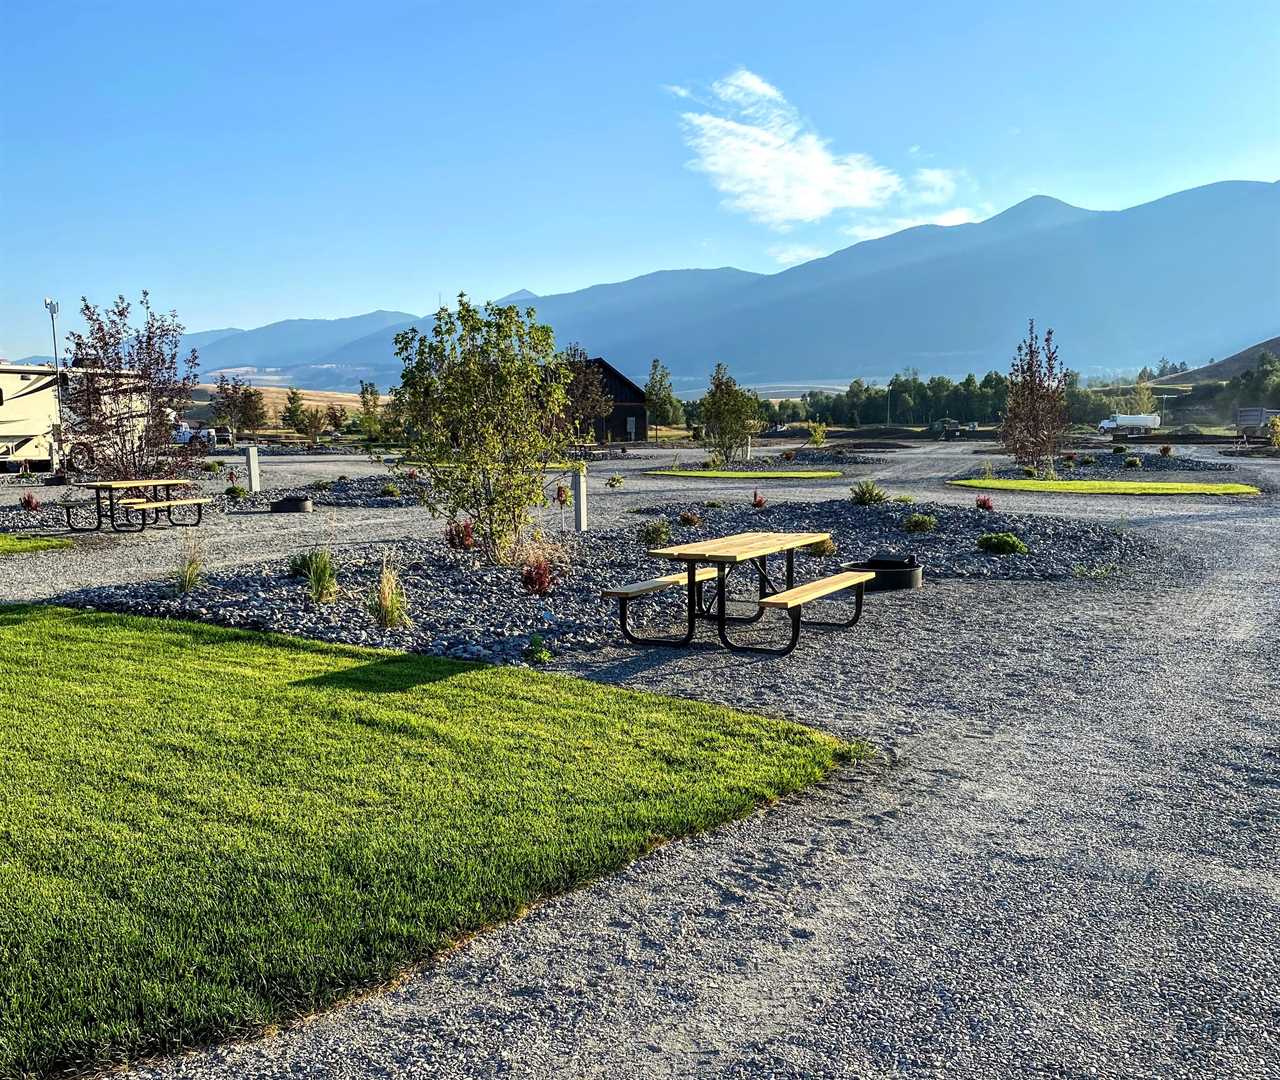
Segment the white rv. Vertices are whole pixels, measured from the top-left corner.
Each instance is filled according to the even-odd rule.
[[[25,465],[36,470],[52,467],[59,422],[57,375],[52,365],[21,365],[0,361],[0,470],[12,471]]]

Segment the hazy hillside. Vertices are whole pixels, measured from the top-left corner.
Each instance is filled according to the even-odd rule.
[[[1055,329],[1065,363],[1084,372],[1138,368],[1168,357],[1211,356],[1227,341],[1266,339],[1276,332],[1280,275],[1280,183],[1226,182],[1187,191],[1123,211],[1088,211],[1045,196],[1035,196],[981,223],[948,227],[922,226],[856,245],[770,276],[730,268],[662,271],[564,294],[537,296],[524,288],[502,300],[531,306],[554,327],[558,342],[579,341],[592,354],[603,355],[633,377],[643,378],[652,357],[661,357],[673,371],[678,389],[702,385],[715,361],[723,360],[747,383],[824,383],[918,368],[925,376],[1004,368],[1029,316]],[[379,310],[349,319],[284,321],[252,330],[207,331],[199,335],[203,377],[233,368],[259,383],[352,391],[365,378],[385,387],[400,377],[392,339],[407,326],[427,327],[430,317]]]
[[[1280,337],[1273,337],[1240,351],[1224,359],[1183,372],[1169,375],[1153,380],[1155,383],[1194,384],[1227,380],[1244,371],[1256,366],[1259,355],[1263,352],[1269,352],[1280,357]],[[1280,323],[1280,312],[1275,320]]]

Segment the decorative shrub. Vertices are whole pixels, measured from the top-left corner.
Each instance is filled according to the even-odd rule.
[[[615,489],[622,487],[626,479],[620,474],[612,474],[606,481],[606,488]]]
[[[327,491],[331,489],[332,485],[332,481],[325,479],[315,480],[311,485],[312,489],[319,491]]]
[[[652,519],[641,524],[638,530],[638,537],[643,544],[648,547],[660,547],[669,543],[671,538],[671,528],[669,522],[664,519]]]
[[[366,608],[378,626],[387,629],[412,625],[408,612],[407,598],[397,572],[392,564],[389,556],[385,555],[378,578],[366,599]]]
[[[201,471],[208,473],[215,473],[219,471],[220,465],[216,462],[206,460],[200,464]]]
[[[983,463],[980,475],[984,479],[993,479],[995,475],[993,462],[989,459],[985,459]]]
[[[1000,555],[1014,554],[1023,555],[1029,554],[1029,548],[1021,539],[1011,532],[985,533],[976,540],[978,548],[989,553]]]
[[[719,500],[706,500],[703,504],[704,508],[713,509],[721,508],[723,506],[723,502]]]
[[[1119,455],[1127,453],[1127,448],[1122,445],[1113,445],[1111,448],[1111,454]]]
[[[325,548],[318,548],[311,552],[308,561],[306,577],[310,599],[317,605],[333,602],[337,595],[337,579],[331,552]]]
[[[789,462],[795,460],[796,454],[794,450],[786,450],[781,454],[782,459]]]
[[[1080,459],[1082,465],[1091,466],[1097,464],[1097,458],[1092,455],[1087,455]]]
[[[1032,479],[1036,478],[1038,474],[1036,469],[1031,466],[1023,466],[1023,474],[1025,478]]]
[[[976,508],[989,512],[994,512],[994,505],[992,497],[988,495],[978,495],[975,502]]]
[[[938,525],[937,517],[927,514],[912,514],[904,521],[903,528],[910,533],[923,533],[935,531]]]
[[[33,492],[23,492],[23,494],[20,499],[20,504],[22,509],[30,513],[34,513],[39,510],[41,505],[40,501]]]
[[[829,537],[823,540],[818,541],[808,546],[807,550],[809,554],[820,557],[827,557],[834,556],[837,552],[837,544]]]
[[[1273,416],[1267,421],[1266,434],[1269,445],[1274,448],[1280,448],[1280,416]]]
[[[225,490],[225,495],[233,501],[239,501],[248,497],[249,493],[242,485],[232,483]]]
[[[1132,469],[1138,469],[1142,468],[1142,463],[1141,458],[1135,455],[1131,455],[1124,460],[1124,467]]]
[[[400,488],[393,483],[388,482],[381,488],[380,493],[381,497],[394,498],[399,498],[401,494]]]
[[[525,591],[533,595],[544,596],[550,592],[554,584],[554,572],[548,559],[539,557],[534,559],[523,566],[521,572],[521,581]]]
[[[702,523],[702,517],[692,510],[683,510],[679,516],[679,523],[684,526],[695,527]]]
[[[446,524],[445,531],[445,537],[448,547],[454,550],[469,551],[475,547],[474,527],[472,522],[466,519],[458,521],[451,521]]]
[[[1076,462],[1074,458],[1064,458],[1060,463],[1059,467],[1065,471],[1075,470]]]
[[[752,505],[755,509],[759,510],[764,508],[766,504],[765,498],[756,489],[753,493],[752,501]]]
[[[1162,457],[1170,457],[1173,453],[1173,447],[1168,444],[1164,444],[1159,448],[1159,452]]]
[[[531,664],[541,665],[550,662],[552,658],[552,653],[545,643],[543,636],[537,633],[530,635],[528,643],[523,653],[524,659]]]
[[[178,595],[185,595],[197,587],[203,571],[204,555],[203,547],[198,538],[189,536],[178,555],[175,590]]]
[[[889,496],[873,479],[867,479],[860,482],[851,489],[851,498],[856,505],[867,506],[882,504],[888,501]]]
[[[911,495],[903,494],[898,496],[894,497],[893,501],[900,504],[914,504],[915,500]]]
[[[1077,457],[1076,453],[1072,451],[1066,451],[1061,456],[1063,462],[1074,462]]]

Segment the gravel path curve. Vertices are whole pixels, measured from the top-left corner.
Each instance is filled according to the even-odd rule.
[[[713,650],[676,654],[607,648],[574,664],[578,674],[794,715],[843,735],[868,737],[888,750],[881,766],[848,772],[773,809],[656,853],[582,891],[551,901],[422,968],[402,983],[262,1040],[211,1049],[133,1071],[133,1077],[765,1077],[1280,1077],[1280,851],[1280,559],[1280,506],[1270,497],[1249,503],[1190,502],[1125,510],[1112,499],[1092,502],[1093,514],[1137,514],[1130,524],[1185,553],[1186,574],[1161,571],[1117,582],[937,582],[915,596],[875,597],[856,635],[806,638],[791,659],[732,660]]]

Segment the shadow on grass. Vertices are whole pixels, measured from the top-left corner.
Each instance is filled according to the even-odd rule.
[[[484,666],[466,662],[409,654],[380,658],[369,663],[326,673],[322,675],[296,681],[293,685],[300,687],[311,687],[376,694],[398,693],[472,672]]]

